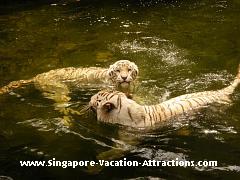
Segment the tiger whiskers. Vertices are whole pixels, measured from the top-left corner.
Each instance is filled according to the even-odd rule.
[[[82,109],[78,112],[78,115],[83,115],[87,113],[88,115],[91,111],[91,106],[90,108],[89,104],[87,104],[82,107],[84,108],[80,108]]]

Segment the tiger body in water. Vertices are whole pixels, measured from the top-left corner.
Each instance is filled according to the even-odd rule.
[[[57,102],[65,102],[70,100],[69,94],[70,92],[69,88],[69,84],[76,84],[80,85],[85,83],[88,84],[95,84],[99,83],[108,84],[114,87],[118,90],[130,94],[134,82],[137,77],[138,73],[138,68],[136,64],[127,60],[118,60],[108,68],[95,67],[83,68],[77,68],[71,67],[52,70],[51,71],[36,75],[36,76],[28,80],[22,80],[10,82],[9,84],[0,88],[0,94],[8,93],[17,88],[33,83],[37,89],[41,90],[46,97],[54,100]]]
[[[174,117],[202,108],[215,103],[223,104],[227,104],[231,102],[230,96],[234,91],[240,83],[240,67],[239,65],[238,73],[234,81],[228,87],[215,91],[207,91],[188,94],[179,96],[168,100],[159,104],[155,105],[141,105],[133,100],[128,98],[124,93],[116,91],[101,91],[94,95],[91,99],[89,103],[89,107],[95,112],[99,121],[110,123],[114,123],[133,127],[140,128],[150,127],[160,123],[168,121]]]

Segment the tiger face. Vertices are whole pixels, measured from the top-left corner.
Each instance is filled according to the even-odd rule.
[[[118,86],[116,87],[127,88],[128,88],[131,83],[135,80],[138,74],[138,68],[136,64],[127,60],[119,60],[109,67],[108,72],[109,77],[112,82]]]
[[[101,91],[91,97],[91,99],[89,103],[89,107],[92,108],[90,109],[97,113],[105,112],[109,112],[115,108],[117,105],[116,106],[114,102],[116,101],[115,99],[116,97],[125,96],[125,94],[117,91],[115,92]],[[110,99],[111,101],[111,108],[106,106],[107,102],[110,103]]]

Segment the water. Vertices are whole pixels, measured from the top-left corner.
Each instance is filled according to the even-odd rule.
[[[239,61],[240,39],[240,3],[236,0],[169,1],[165,0],[100,1],[102,0],[86,1],[63,0],[59,1],[32,1],[1,1],[0,12],[0,87],[13,80],[30,78],[39,73],[58,68],[72,66],[82,66],[86,67],[95,66],[105,67],[119,59],[128,59],[133,61],[139,66],[140,72],[139,82],[141,86],[136,93],[141,103],[152,104],[182,94],[206,90],[212,90],[224,87],[234,78]],[[159,177],[163,179],[239,179],[240,163],[240,117],[240,95],[239,90],[235,93],[233,106],[226,108],[220,107],[203,111],[182,121],[148,131],[134,131],[127,128],[98,123],[95,117],[87,114],[82,116],[71,114],[65,116],[54,108],[54,102],[43,97],[41,93],[31,85],[23,89],[17,89],[13,93],[0,96],[0,175],[9,176],[15,179],[37,179],[96,178],[120,178],[131,179],[144,177],[149,178]],[[106,167],[99,173],[94,174],[81,167],[64,169],[59,167],[25,168],[19,166],[19,160],[48,160],[54,158],[58,160],[96,160],[97,155],[104,157],[104,152],[110,152],[106,156],[114,155],[116,160],[124,158],[141,161],[148,159],[165,160],[179,159],[194,160],[218,160],[218,167],[185,168],[181,167],[132,167],[122,168]],[[74,88],[71,94],[72,99],[70,103],[75,110],[80,110],[99,89],[92,88]],[[124,153],[115,153],[113,149],[123,149]]]

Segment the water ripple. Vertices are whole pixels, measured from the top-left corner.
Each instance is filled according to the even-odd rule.
[[[147,159],[153,159],[159,161],[170,161],[174,159],[182,160],[186,160],[188,156],[182,153],[176,153],[167,151],[160,149],[156,150],[152,148],[138,148],[133,150],[132,149],[132,153],[138,153],[137,157],[138,156]]]
[[[107,139],[114,143],[114,146],[109,145],[101,141],[91,137],[87,137],[79,133],[72,130],[71,129],[69,125],[70,124],[66,124],[65,120],[61,118],[42,119],[40,118],[35,118],[27,120],[26,120],[22,122],[18,122],[17,124],[31,126],[37,128],[39,132],[40,131],[47,132],[52,131],[57,134],[59,133],[70,134],[75,135],[81,138],[81,139],[93,142],[98,145],[103,146],[101,147],[106,147],[114,149],[122,149],[120,150],[126,149],[124,150],[131,148],[131,146],[122,141],[111,138],[104,137],[104,139]],[[86,132],[86,129],[87,128],[83,127],[85,130]],[[30,151],[35,151],[34,149]]]

